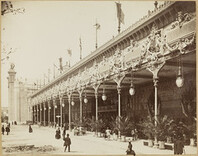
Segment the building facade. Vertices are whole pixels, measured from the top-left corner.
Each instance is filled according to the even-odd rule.
[[[14,69],[14,64],[11,64],[10,70],[8,72],[9,76],[8,77],[8,118],[9,122],[13,122],[15,121],[19,123],[27,123],[25,122],[32,119],[29,107],[30,103],[30,96],[35,90],[35,88],[33,88],[27,84],[27,81],[23,81],[16,79],[16,73]]]
[[[34,123],[41,123],[44,125],[59,123],[61,125],[68,123],[71,130],[71,122],[78,119],[82,121],[84,116],[97,120],[101,118],[109,118],[119,116],[128,116],[138,122],[148,115],[154,115],[156,118],[159,114],[171,116],[176,119],[185,120],[190,116],[196,116],[196,29],[195,2],[170,2],[166,1],[163,5],[158,6],[137,22],[97,49],[92,53],[73,66],[66,70],[58,77],[40,89],[31,96],[31,105],[29,105],[32,113],[32,119]]]

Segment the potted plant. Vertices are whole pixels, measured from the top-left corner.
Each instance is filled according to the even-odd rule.
[[[98,136],[101,137],[105,136],[104,135],[104,130],[105,124],[102,119],[100,119],[96,121],[96,131],[98,132]]]
[[[112,121],[112,125],[114,129],[114,131],[117,131],[119,135],[119,132],[120,134],[120,136],[119,136],[120,140],[121,141],[125,142],[126,140],[126,136],[128,132],[131,128],[133,126],[128,117],[116,117],[116,119],[113,123]]]
[[[165,141],[166,141],[168,137],[170,137],[168,130],[169,127],[173,120],[169,119],[166,115],[164,116],[159,116],[157,119],[157,126],[155,126],[155,130],[156,134],[155,134],[157,138],[159,145],[159,149],[165,149]]]
[[[147,118],[142,121],[139,125],[140,129],[140,132],[141,130],[143,134],[147,137],[148,141],[148,146],[151,147],[153,146],[153,142],[155,134],[155,126],[154,119],[149,116]]]
[[[183,137],[181,138],[185,139],[184,136],[188,136],[189,132],[188,127],[187,125],[180,121],[172,120],[167,128],[168,133],[169,135],[173,140],[174,143],[178,138],[179,137]]]
[[[190,126],[189,124],[188,128],[190,136],[190,146],[195,146],[196,134],[196,121],[194,121]]]

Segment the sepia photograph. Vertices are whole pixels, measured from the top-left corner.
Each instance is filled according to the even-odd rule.
[[[64,0],[60,1],[15,1],[1,1],[1,151],[1,155],[119,155],[187,155],[197,155],[197,144],[196,61],[196,1],[190,1],[71,1]]]

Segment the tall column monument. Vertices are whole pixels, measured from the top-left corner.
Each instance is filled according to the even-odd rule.
[[[11,121],[15,121],[17,117],[16,116],[16,109],[15,100],[17,100],[13,97],[15,97],[14,94],[15,77],[16,73],[14,69],[15,65],[12,63],[10,66],[10,68],[8,72],[9,75],[8,80],[8,117],[9,119],[7,120]]]

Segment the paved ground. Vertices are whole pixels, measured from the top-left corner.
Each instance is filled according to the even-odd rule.
[[[125,155],[128,144],[127,142],[123,142],[117,141],[112,140],[108,141],[103,138],[101,138],[95,137],[93,133],[88,133],[87,135],[81,136],[74,136],[72,132],[68,132],[72,141],[71,147],[71,151],[70,153],[68,152],[64,153],[63,150],[64,150],[63,145],[63,141],[64,140],[60,139],[59,140],[55,139],[55,130],[54,128],[44,127],[32,126],[33,130],[33,133],[29,133],[28,130],[28,126],[24,125],[19,125],[15,126],[12,126],[10,135],[3,135],[2,138],[2,146],[5,147],[10,147],[18,145],[35,145],[35,147],[38,147],[46,145],[51,145],[56,148],[56,151],[52,152],[49,153],[52,154],[57,154],[88,155],[94,155]],[[137,141],[133,141],[132,143],[134,151],[138,154],[173,154],[173,150],[161,150],[149,147],[143,145],[143,140],[139,140]],[[195,147],[186,146],[185,148],[186,154],[194,154],[197,152],[197,148]]]

